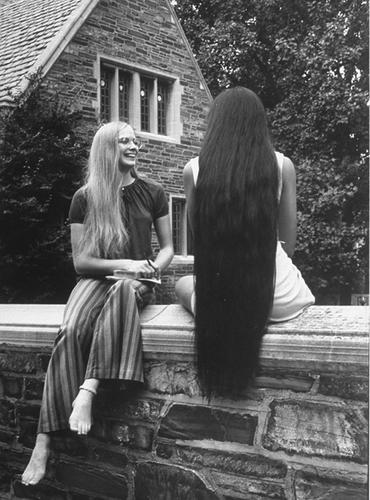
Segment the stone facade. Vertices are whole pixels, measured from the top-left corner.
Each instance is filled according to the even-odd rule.
[[[160,182],[168,195],[183,195],[182,170],[187,161],[198,153],[205,126],[205,119],[211,96],[169,0],[119,0],[71,0],[56,3],[43,0],[45,7],[38,6],[32,33],[30,23],[24,21],[32,18],[32,0],[17,1],[16,8],[12,8],[9,2],[3,1],[2,17],[7,16],[7,22],[0,33],[13,49],[0,55],[10,66],[6,73],[8,84],[15,85],[15,78],[26,80],[25,76],[27,71],[43,68],[45,93],[58,94],[60,101],[73,109],[82,111],[83,119],[80,132],[91,139],[97,128],[100,118],[100,61],[109,61],[113,64],[127,66],[144,74],[167,75],[175,81],[172,99],[175,111],[168,120],[172,121],[171,130],[175,130],[174,137],[142,132],[139,125],[136,130],[143,143],[138,160],[139,173]],[[163,288],[158,291],[158,302],[169,303],[174,300],[173,287],[175,277],[191,271],[192,267],[174,264],[165,276]],[[14,40],[14,24],[19,24],[18,43]],[[16,60],[17,64],[15,75],[10,74]],[[4,86],[0,81],[0,88],[4,94]],[[9,105],[4,99],[0,106]],[[36,60],[32,60],[32,54],[36,54]]]
[[[142,315],[145,368],[145,387],[109,383],[102,386],[95,401],[93,430],[87,438],[79,438],[67,432],[54,435],[54,450],[45,480],[37,487],[24,487],[18,480],[33,447],[44,376],[51,348],[64,306],[5,306],[0,306],[0,469],[1,498],[23,499],[114,500],[238,500],[367,500],[368,418],[368,309],[364,307],[313,306],[296,320],[271,326],[265,338],[261,355],[261,369],[253,387],[237,399],[216,399],[209,402],[201,397],[195,373],[192,331],[193,319],[179,306],[148,306]]]
[[[182,131],[181,140],[177,142],[168,142],[158,136],[152,137],[138,133],[143,140],[144,146],[140,154],[138,166],[140,172],[162,183],[168,193],[182,193],[182,169],[187,160],[197,153],[205,126],[205,117],[210,100],[210,96],[190,51],[174,13],[166,0],[140,2],[139,0],[127,1],[101,0],[49,70],[46,76],[46,83],[58,92],[63,100],[73,104],[78,109],[82,110],[86,123],[91,125],[91,132],[95,131],[99,115],[98,92],[98,79],[99,75],[98,58],[102,56],[116,62],[129,62],[131,65],[171,74],[178,78],[181,89],[180,120]]]

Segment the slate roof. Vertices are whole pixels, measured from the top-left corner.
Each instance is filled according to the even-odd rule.
[[[14,94],[26,88],[29,81],[27,75],[34,73],[40,67],[45,74],[99,2],[99,0],[0,0],[0,106],[9,104],[12,100],[10,93]],[[200,80],[211,100],[211,95],[184,33],[171,4],[170,0],[166,0],[169,9],[177,25],[179,32],[192,59]]]
[[[40,60],[61,31],[68,31],[70,26],[76,21],[76,14],[80,15],[82,4],[97,3],[84,0],[9,0],[0,9],[0,102],[4,103],[11,100],[9,96],[9,91],[15,92],[24,86],[26,75],[40,65]]]

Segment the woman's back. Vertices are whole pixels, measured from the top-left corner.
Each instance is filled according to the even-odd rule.
[[[272,307],[277,236],[278,188],[278,173],[276,157],[269,137],[264,109],[256,94],[244,88],[235,88],[224,92],[216,98],[210,112],[208,127],[199,158],[199,170],[194,197],[194,243],[196,286],[196,336],[198,359],[198,371],[202,387],[207,396],[217,393],[222,395],[235,394],[244,389],[255,373],[261,340]]]
[[[190,161],[184,169],[184,186],[187,198],[189,222],[194,236],[194,264],[195,280],[187,275],[177,282],[176,291],[181,303],[195,314],[195,330],[198,376],[203,394],[209,398],[215,395],[227,396],[236,395],[245,390],[257,371],[261,342],[268,320],[280,321],[294,317],[315,300],[278,239],[278,231],[286,241],[284,245],[290,256],[294,250],[296,226],[295,176],[293,164],[280,153],[275,153],[270,140],[263,105],[255,94],[247,89],[239,87],[224,91],[215,99],[210,110],[208,126],[199,157]]]

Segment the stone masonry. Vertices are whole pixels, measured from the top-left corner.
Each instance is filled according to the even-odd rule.
[[[261,369],[253,387],[236,399],[216,399],[209,402],[201,397],[194,368],[193,319],[180,305],[148,306],[142,315],[145,368],[145,387],[105,382],[95,401],[93,430],[87,438],[79,438],[68,432],[56,434],[53,439],[54,450],[45,480],[38,487],[23,487],[18,478],[28,460],[34,441],[44,377],[53,341],[62,316],[63,306],[0,305],[0,498],[25,499],[124,500],[270,500],[367,500],[368,358],[368,307],[313,306],[296,320],[271,326],[264,340],[261,356]]]

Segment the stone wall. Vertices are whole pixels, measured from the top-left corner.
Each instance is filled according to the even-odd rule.
[[[167,0],[146,1],[134,0],[101,0],[48,72],[45,80],[51,89],[58,92],[63,102],[69,103],[83,112],[84,122],[91,136],[95,131],[99,114],[98,99],[98,56],[103,56],[116,62],[124,61],[156,71],[168,73],[178,78],[181,89],[180,120],[182,131],[181,140],[177,142],[162,140],[160,136],[142,137],[144,146],[140,153],[138,161],[139,172],[163,184],[167,193],[183,193],[182,180],[182,170],[187,161],[198,153],[205,126],[205,119],[210,100],[210,95],[185,39],[181,34],[177,20]]]
[[[145,387],[112,385],[102,386],[96,399],[93,430],[87,438],[79,438],[69,433],[54,435],[54,450],[45,480],[37,487],[25,487],[18,481],[33,446],[44,376],[54,338],[62,318],[63,306],[30,306],[0,305],[0,498],[103,500],[123,499],[132,500],[278,499],[295,500],[365,500],[367,475],[368,307],[313,306],[296,320],[271,326],[264,340],[261,356],[261,370],[253,388],[238,399],[217,399],[208,404],[200,395],[194,370],[193,319],[179,305],[148,306],[142,315],[142,323],[145,363]]]

